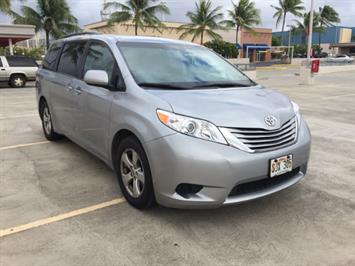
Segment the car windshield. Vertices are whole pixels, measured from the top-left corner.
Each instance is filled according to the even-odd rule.
[[[256,85],[241,73],[237,68],[227,62],[219,56],[205,47],[192,45],[179,44],[142,43],[132,42],[119,42],[118,46],[137,84],[145,88],[174,89],[194,89],[213,88],[242,87]]]

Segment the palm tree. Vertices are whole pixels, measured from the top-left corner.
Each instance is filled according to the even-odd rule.
[[[303,14],[303,20],[301,21],[296,21],[296,26],[292,28],[294,29],[292,30],[295,34],[299,34],[301,33],[304,38],[303,39],[305,45],[306,43],[306,39],[308,38],[310,31],[310,12]],[[320,31],[319,27],[320,15],[316,12],[314,12],[313,28],[314,32],[318,32]]]
[[[223,14],[220,11],[222,7],[220,6],[213,8],[210,0],[198,0],[200,1],[195,3],[195,12],[187,12],[186,15],[190,20],[190,23],[183,25],[179,27],[179,31],[185,31],[181,34],[180,39],[184,39],[188,36],[192,35],[192,41],[195,41],[197,37],[200,37],[200,44],[202,45],[204,42],[204,36],[205,34],[214,40],[223,38],[218,34],[213,31],[220,29],[225,29],[219,21],[223,18]]]
[[[71,13],[70,9],[65,0],[37,0],[37,5],[36,10],[26,5],[21,6],[21,15],[11,10],[11,14],[14,19],[13,22],[15,24],[27,24],[34,25],[36,32],[44,30],[46,35],[46,46],[48,50],[50,43],[49,37],[59,38],[66,34],[76,32],[80,30],[77,20]]]
[[[166,4],[162,2],[155,4],[158,0],[127,0],[125,4],[117,2],[110,2],[105,5],[103,9],[109,9],[114,8],[119,10],[112,13],[108,21],[109,24],[126,22],[132,20],[135,28],[135,35],[138,35],[138,27],[144,31],[144,27],[147,26],[152,27],[159,30],[159,27],[163,27],[163,25],[157,16],[157,14],[170,14],[169,9]]]
[[[340,21],[339,15],[332,7],[328,5],[324,5],[324,6],[319,8],[319,33],[318,38],[319,36],[318,42],[319,40],[319,46],[321,45],[321,41],[322,33],[324,33],[325,29],[325,27],[333,26],[335,22],[336,23],[339,23]]]
[[[238,43],[239,33],[240,26],[248,30],[252,31],[252,27],[256,25],[260,24],[260,11],[255,7],[255,3],[250,1],[251,0],[239,0],[239,3],[237,4],[232,1],[233,6],[231,10],[228,10],[228,15],[230,19],[222,22],[223,23],[228,27],[231,28],[236,28],[236,44]]]
[[[10,11],[11,4],[10,0],[1,0],[0,3],[0,12],[7,13]]]
[[[286,19],[287,13],[289,13],[297,17],[301,17],[302,15],[301,11],[304,10],[303,1],[301,0],[279,0],[279,6],[272,6],[276,11],[273,16],[273,18],[277,18],[276,23],[277,27],[279,25],[282,20],[282,45],[284,45],[284,40],[283,35]]]

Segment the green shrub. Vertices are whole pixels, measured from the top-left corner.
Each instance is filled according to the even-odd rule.
[[[299,45],[295,45],[294,48],[294,53],[295,57],[299,57],[300,56],[305,57],[307,54],[307,45],[301,44]],[[312,47],[314,50],[314,54],[316,55],[321,53],[322,52],[322,48],[318,45],[312,45]]]
[[[232,43],[226,42],[222,40],[214,40],[204,44],[204,46],[205,46],[211,49],[222,56],[226,58],[237,58],[239,52],[235,45]]]
[[[299,44],[301,45],[295,45],[294,48],[294,55],[297,57],[304,57],[307,53],[307,46],[303,44]]]
[[[43,48],[29,48],[29,49],[16,46],[13,47],[14,55],[23,55],[34,59],[35,60],[42,60],[42,55],[46,54]],[[3,48],[5,47],[0,47],[0,55],[10,55],[9,47]]]

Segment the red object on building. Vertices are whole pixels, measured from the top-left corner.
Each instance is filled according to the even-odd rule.
[[[318,73],[319,71],[320,60],[318,59],[314,59],[313,61],[312,59],[311,69],[311,73]]]

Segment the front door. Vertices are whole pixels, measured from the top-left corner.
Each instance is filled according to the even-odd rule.
[[[110,122],[110,111],[113,94],[118,93],[114,91],[118,73],[116,61],[110,49],[105,43],[93,41],[89,44],[86,58],[84,63],[83,72],[83,77],[88,70],[104,70],[108,74],[109,80],[109,86],[105,87],[101,87],[89,85],[81,80],[76,82],[75,88],[78,99],[78,109],[76,114],[78,122],[77,125],[78,127],[77,132],[78,136],[82,136],[86,146],[87,146],[97,154],[102,157],[106,158],[109,145],[108,137]]]

